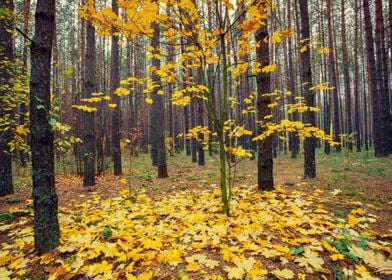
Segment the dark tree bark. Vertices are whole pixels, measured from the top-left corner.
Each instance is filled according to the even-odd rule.
[[[38,0],[35,15],[35,33],[31,47],[31,64],[30,97],[31,141],[33,184],[33,190],[32,194],[34,207],[34,232],[35,250],[39,254],[53,250],[59,243],[60,233],[58,219],[58,200],[55,185],[54,163],[53,140],[54,138],[52,129],[49,123],[50,115],[50,89],[52,45],[54,34],[55,10],[55,0]]]
[[[341,130],[339,114],[339,102],[338,83],[336,71],[334,40],[333,33],[332,14],[332,0],[327,0],[328,22],[328,33],[329,51],[330,49],[329,56],[329,68],[331,84],[333,88],[331,91],[333,103],[333,135],[334,141],[340,143],[340,138]],[[341,147],[339,144],[336,149],[337,153],[341,151]]]
[[[153,157],[156,157],[157,163],[158,178],[164,178],[168,177],[166,158],[165,140],[164,129],[164,96],[157,94],[160,87],[155,87],[152,93],[153,104],[151,104],[150,111],[150,125],[149,129],[151,144],[152,144],[151,151]],[[151,40],[151,45],[155,52],[159,51],[160,43],[159,44],[160,36],[160,31],[158,23],[153,23],[154,34]],[[153,56],[152,61],[152,67],[156,69],[160,69],[160,60]],[[152,81],[154,84],[161,85],[160,78],[154,71],[152,74]]]
[[[288,87],[291,92],[291,94],[289,98],[289,102],[294,105],[296,93],[295,90],[295,81],[294,68],[293,59],[292,42],[293,38],[287,38],[288,57],[288,61],[287,65],[288,69]],[[289,141],[289,148],[291,151],[291,158],[296,158],[299,151],[300,140],[298,136],[294,134],[290,134]],[[287,11],[288,23],[287,21],[288,26],[291,26],[291,1],[287,0]],[[298,121],[298,113],[294,112],[291,116],[291,121]]]
[[[377,62],[376,64],[377,68],[378,89],[380,101],[381,141],[381,145],[380,156],[387,157],[392,151],[392,131],[391,104],[389,98],[389,93],[388,86],[389,82],[388,61],[387,49],[385,43],[385,32],[383,15],[382,0],[375,0],[376,26],[376,43],[375,41]]]
[[[345,11],[345,0],[341,0],[341,24],[342,46],[342,60],[343,64],[344,86],[346,103],[345,110],[346,108],[345,116],[341,116],[346,119],[346,133],[349,137],[352,132],[352,123],[351,100],[351,93],[350,76],[349,67],[350,67],[347,50],[346,34]],[[348,151],[352,151],[353,146],[352,143],[352,139],[349,140],[347,144]]]
[[[96,156],[95,147],[95,117],[94,112],[82,112],[83,122],[83,159],[84,163],[83,184],[86,187],[95,185],[95,160]],[[96,90],[96,79],[95,75],[96,63],[96,55],[95,32],[95,28],[89,20],[87,23],[86,35],[86,39],[87,45],[85,62],[86,60],[85,79],[83,97],[88,98],[92,97],[92,93]]]
[[[369,0],[363,0],[364,16],[365,28],[366,36],[367,58],[368,69],[367,69],[369,80],[369,95],[372,107],[373,140],[375,152],[375,156],[381,156],[382,147],[381,146],[380,106],[378,93],[377,88],[376,69],[374,51],[374,43],[372,31],[372,26],[369,5]]]
[[[258,190],[274,190],[273,171],[273,162],[272,143],[273,139],[271,135],[258,144]],[[271,92],[270,83],[271,83],[270,74],[266,73],[259,73],[257,76],[257,121],[266,123],[265,117],[272,114],[271,110],[268,106],[271,102],[271,97],[266,95],[266,94]],[[269,64],[269,48],[268,43],[264,43],[264,39],[268,37],[267,25],[263,25],[255,34],[255,41],[260,44],[256,49],[256,60],[264,66]],[[258,133],[263,133],[266,129],[261,126]]]
[[[118,176],[118,175],[122,174],[121,149],[120,144],[121,139],[120,124],[120,100],[119,96],[114,93],[116,89],[120,86],[120,73],[119,50],[119,37],[113,34],[112,36],[111,53],[111,59],[112,63],[111,67],[110,84],[110,88],[113,98],[113,103],[117,105],[116,108],[112,109],[112,148],[114,168],[114,175]],[[117,0],[112,0],[112,9],[115,14],[118,15],[118,5]],[[115,28],[112,33],[116,32]]]
[[[196,110],[197,102],[196,98],[193,97],[190,104],[190,114],[191,128],[194,128],[196,125],[196,116],[197,112]],[[192,138],[191,141],[191,159],[192,163],[196,163],[198,161],[197,158],[197,153],[198,143],[196,139]]]
[[[306,106],[315,107],[314,93],[310,89],[312,82],[312,74],[310,60],[310,49],[308,48],[301,55],[302,82],[303,86],[303,94],[305,97]],[[304,141],[304,154],[305,158],[304,163],[304,178],[312,178],[316,177],[316,166],[315,157],[316,137],[306,137]],[[310,27],[309,23],[308,2],[307,0],[300,0],[299,5],[301,17],[301,36],[302,40],[310,38]],[[312,126],[316,126],[315,117],[315,113],[309,110],[304,113],[304,123],[309,124]]]
[[[13,38],[12,34],[14,17],[13,14],[13,1],[11,0],[0,1],[0,9],[4,11],[7,16],[0,19],[0,118],[9,118],[12,114],[12,108],[8,108],[6,100],[10,93],[7,89],[10,82],[12,67],[3,62],[8,62],[12,63],[14,59],[14,55]],[[12,178],[12,158],[9,143],[12,139],[12,134],[10,128],[6,130],[0,130],[0,196],[2,196],[14,193]]]
[[[23,33],[27,35],[28,35],[29,26],[30,6],[31,2],[30,0],[26,0],[24,1],[23,22]],[[27,40],[25,37],[23,40],[24,47],[23,48],[22,62],[23,60],[23,71],[26,72],[28,71],[27,58],[28,60],[28,47]],[[19,122],[20,126],[25,124],[26,105],[25,103],[21,103],[19,107]],[[20,161],[21,166],[25,167],[27,162],[27,155],[24,151],[20,151],[19,153]]]
[[[198,121],[199,125],[204,126],[204,102],[202,99],[198,99]],[[200,166],[204,166],[205,164],[205,153],[203,145],[200,143],[199,142],[198,151],[198,165]],[[200,139],[203,139],[204,135],[199,135]],[[201,74],[200,72],[200,76],[201,78]]]
[[[354,100],[355,112],[354,123],[356,135],[355,137],[356,141],[356,150],[357,152],[361,152],[361,137],[360,120],[360,116],[359,112],[360,108],[359,103],[360,96],[359,95],[359,81],[360,77],[359,74],[358,51],[358,31],[359,33],[358,23],[359,11],[358,13],[359,8],[357,4],[356,6],[355,13],[354,42]]]

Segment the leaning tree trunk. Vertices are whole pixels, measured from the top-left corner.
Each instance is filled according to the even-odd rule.
[[[13,41],[12,34],[14,17],[13,16],[13,1],[11,0],[0,1],[0,8],[7,16],[4,18],[0,18],[0,119],[6,118],[12,114],[12,108],[7,108],[6,103],[10,97],[10,93],[7,89],[9,85],[11,78],[10,74],[12,70],[7,62],[12,63],[14,56]],[[14,193],[12,178],[12,158],[9,143],[13,137],[10,130],[2,129],[0,132],[0,196],[6,195]]]
[[[258,159],[258,190],[274,190],[273,171],[272,135],[259,142]],[[269,106],[271,102],[271,98],[267,94],[271,92],[270,85],[270,73],[259,73],[257,77],[257,119],[259,122],[263,122],[267,121],[266,117],[272,114],[271,109]],[[269,47],[268,43],[264,43],[264,39],[268,37],[267,25],[263,25],[255,34],[255,40],[259,45],[256,49],[256,60],[264,66],[269,64]],[[259,130],[260,134],[264,133],[266,128],[261,126]]]
[[[118,176],[122,173],[121,150],[120,143],[121,139],[120,126],[120,100],[119,96],[114,93],[120,84],[120,75],[119,52],[119,37],[112,33],[111,57],[112,63],[111,67],[110,88],[113,98],[113,103],[117,105],[116,107],[112,109],[112,148],[114,168],[114,175]],[[112,9],[114,13],[118,15],[118,5],[117,0],[112,0]],[[116,32],[114,28],[114,33]]]
[[[32,194],[34,207],[34,230],[35,250],[39,254],[53,250],[59,243],[60,233],[58,219],[58,200],[55,185],[54,162],[53,142],[54,138],[52,128],[50,124],[50,93],[51,65],[52,45],[54,34],[55,10],[55,0],[38,0],[35,15],[35,33],[31,47],[31,63],[30,96],[31,141],[33,184],[33,190]]]
[[[302,82],[306,105],[310,107],[315,107],[314,95],[313,91],[309,90],[312,84],[312,74],[310,60],[310,50],[308,47],[301,55]],[[312,178],[316,177],[315,146],[316,148],[316,138],[312,136],[313,137],[306,137],[304,141],[304,178]],[[308,0],[300,0],[299,4],[301,16],[301,34],[302,40],[310,38],[310,30],[308,8]],[[304,122],[312,126],[316,126],[315,117],[315,113],[309,110],[304,113]]]

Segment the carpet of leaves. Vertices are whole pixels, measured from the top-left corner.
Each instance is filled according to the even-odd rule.
[[[32,216],[18,218],[12,223],[0,223],[0,236],[7,237],[0,240],[0,279],[17,279],[42,273],[50,279],[282,279],[385,279],[392,274],[391,245],[390,240],[392,233],[379,235],[371,230],[371,223],[377,219],[359,206],[350,212],[345,219],[339,219],[324,209],[325,197],[317,188],[311,193],[291,191],[278,187],[276,191],[261,193],[256,191],[254,186],[243,186],[234,189],[234,198],[231,204],[231,218],[221,214],[220,191],[215,186],[208,190],[179,190],[167,196],[149,196],[141,189],[131,193],[125,188],[119,197],[102,199],[98,192],[92,192],[90,197],[82,204],[68,208],[60,207],[61,245],[55,250],[41,256],[34,255],[33,242]]]

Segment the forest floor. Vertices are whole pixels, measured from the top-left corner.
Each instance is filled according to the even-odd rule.
[[[81,179],[73,175],[70,168],[62,163],[58,164],[56,183],[59,199],[59,215],[62,238],[60,246],[52,252],[39,257],[33,254],[31,182],[28,169],[17,168],[15,179],[16,195],[0,198],[0,279],[8,277],[21,279],[251,279],[392,279],[392,227],[392,159],[375,159],[370,152],[356,153],[344,152],[327,156],[320,153],[317,157],[317,179],[303,180],[303,158],[290,159],[288,155],[279,155],[274,162],[275,183],[278,187],[276,192],[258,193],[255,183],[257,178],[256,161],[245,160],[238,164],[231,206],[231,218],[221,215],[218,162],[216,157],[207,157],[205,166],[199,166],[184,155],[168,156],[169,178],[157,180],[155,168],[151,167],[149,156],[144,154],[124,160],[124,176],[116,177],[106,173],[99,177],[95,187],[83,188]]]

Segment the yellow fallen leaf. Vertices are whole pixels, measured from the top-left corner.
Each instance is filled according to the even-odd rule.
[[[242,279],[244,275],[244,269],[237,266],[233,267],[231,266],[227,266],[223,269],[228,273],[228,279]]]
[[[292,279],[294,278],[294,274],[291,270],[287,269],[279,270],[280,269],[276,269],[271,272],[279,279]]]
[[[0,279],[5,280],[12,279],[9,277],[11,274],[11,272],[7,270],[8,269],[4,267],[0,267]]]

